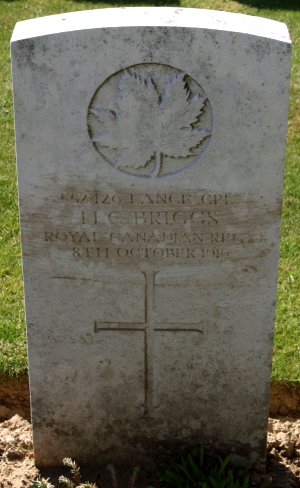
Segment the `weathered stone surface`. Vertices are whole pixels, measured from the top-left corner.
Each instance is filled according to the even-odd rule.
[[[59,463],[65,455],[83,462],[108,461],[143,462],[174,448],[209,443],[234,451],[261,466],[264,456],[275,305],[281,197],[289,86],[290,41],[285,25],[268,20],[227,13],[199,10],[132,8],[73,13],[17,23],[12,40],[12,52],[17,151],[32,411],[36,463],[41,466]]]

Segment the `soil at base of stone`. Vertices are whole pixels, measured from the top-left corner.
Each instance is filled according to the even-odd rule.
[[[9,419],[0,423],[0,488],[28,488],[31,481],[41,476],[46,477],[50,476],[50,481],[58,488],[58,476],[65,473],[64,469],[41,472],[34,466],[34,459],[32,441],[32,427],[28,421],[16,414]],[[300,487],[300,418],[282,417],[284,418],[269,418],[268,446],[267,475],[268,484],[273,488],[293,488]],[[103,469],[96,469],[90,470],[83,470],[82,473],[85,480],[100,482],[99,486],[106,486],[101,480],[106,477]],[[129,473],[122,472],[120,477],[122,482],[120,486],[129,486]],[[260,487],[261,477],[256,473],[252,474],[252,486]],[[140,485],[137,481],[137,486],[147,486],[142,479]]]
[[[12,379],[0,378],[0,488],[28,488],[31,481],[40,476],[46,477],[51,476],[50,481],[57,487],[63,486],[58,484],[58,476],[67,473],[62,469],[40,473],[35,467],[32,442],[32,429],[29,419],[30,415],[28,381],[27,377]],[[276,382],[272,387],[270,403],[270,413],[268,438],[267,477],[271,488],[300,488],[300,387]],[[83,478],[87,480],[100,482],[99,487],[104,488],[109,478],[104,467],[91,470],[82,470]],[[130,472],[125,473],[120,471],[120,486],[129,486]],[[259,488],[261,482],[259,474],[253,473],[252,486]],[[138,479],[136,487],[150,486],[148,481],[145,485],[145,480]],[[294,417],[281,416],[289,413]]]

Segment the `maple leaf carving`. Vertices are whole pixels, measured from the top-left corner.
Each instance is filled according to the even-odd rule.
[[[205,112],[206,102],[206,97],[199,94],[193,94],[189,87],[186,74],[179,71],[168,78],[164,84],[163,89],[159,91],[153,77],[144,77],[128,69],[121,74],[119,80],[117,94],[111,107],[90,108],[90,114],[93,118],[93,131],[92,140],[99,147],[114,149],[114,157],[113,162],[116,167],[137,169],[144,167],[152,161],[153,165],[151,176],[159,176],[164,158],[184,158],[192,156],[196,150],[210,134],[209,128],[199,128],[200,119]]]

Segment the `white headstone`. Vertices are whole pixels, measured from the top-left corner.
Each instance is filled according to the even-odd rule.
[[[12,38],[12,53],[15,118],[32,412],[36,463],[41,466],[59,464],[64,456],[70,456],[82,463],[150,460],[165,451],[204,443],[235,451],[260,467],[264,462],[277,277],[280,215],[288,104],[290,60],[290,39],[285,25],[266,19],[213,11],[166,8],[131,8],[86,11],[18,22]]]

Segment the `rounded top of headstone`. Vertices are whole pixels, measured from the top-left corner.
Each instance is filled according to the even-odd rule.
[[[130,7],[128,8],[120,8],[100,9],[67,13],[42,17],[19,22],[16,25],[12,36],[11,43],[23,39],[67,32],[101,28],[134,27],[156,26],[177,27],[200,29],[221,30],[269,38],[283,42],[291,43],[286,24],[264,18],[227,12],[201,9],[165,7]]]

